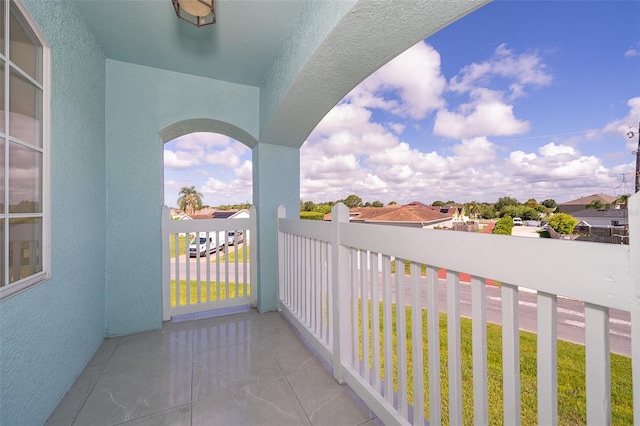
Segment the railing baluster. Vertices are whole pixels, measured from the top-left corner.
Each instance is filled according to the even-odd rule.
[[[420,426],[424,424],[424,374],[423,349],[421,295],[421,285],[420,281],[421,265],[415,262],[410,262],[411,309],[412,343],[412,359],[413,381],[413,425]]]
[[[586,362],[586,388],[587,410],[587,422],[590,424],[611,425],[611,382],[610,355],[609,308],[585,303],[585,340]]]
[[[174,233],[174,239],[175,269],[175,282],[174,282],[176,298],[175,301],[175,306],[180,306],[181,291],[180,290],[180,266],[179,268],[180,263],[179,238],[179,233]],[[188,245],[187,250],[188,252]]]
[[[371,270],[372,292],[371,297],[372,335],[373,367],[373,386],[377,392],[381,392],[381,381],[380,374],[381,370],[380,351],[380,334],[379,283],[378,270],[379,272],[379,255],[371,251],[370,256]]]
[[[191,305],[190,277],[190,273],[191,265],[190,266],[191,259],[188,246],[188,242],[187,240],[185,259],[186,259],[185,266],[186,288],[186,303],[187,305]]]
[[[390,258],[388,255],[382,255],[382,263],[383,319],[384,375],[384,387],[383,391],[385,399],[389,404],[393,405],[393,355],[394,351],[393,347],[392,312],[392,300]]]
[[[486,286],[484,280],[473,275],[471,279],[472,313],[472,337],[473,373],[474,411],[474,425],[488,425],[488,403],[487,362],[487,337],[486,314]]]
[[[439,305],[439,294],[438,289],[439,285],[438,268],[431,266],[427,266],[427,301],[428,341],[428,373],[429,395],[429,424],[432,426],[440,425],[441,421],[440,354]]]
[[[398,410],[403,418],[408,419],[408,399],[407,376],[407,355],[406,332],[405,288],[404,281],[404,260],[400,259],[396,259],[395,263],[396,293],[396,321],[397,343],[397,372],[398,394]]]
[[[362,363],[361,374],[367,383],[371,383],[369,363],[370,350],[369,339],[369,305],[369,283],[367,277],[367,252],[361,249],[360,254],[361,304],[361,321],[362,321],[360,329],[362,349]]]
[[[557,397],[557,296],[541,292],[538,292],[537,297],[537,380],[538,402],[538,423],[554,425],[558,423]]]
[[[455,271],[447,271],[447,325],[448,347],[448,367],[449,389],[449,417],[451,425],[460,425],[463,423],[462,412],[462,391],[461,368],[460,316],[460,295],[459,272]]]
[[[358,251],[355,249],[351,249],[351,269],[352,273],[350,286],[351,290],[351,302],[352,306],[351,310],[352,316],[352,340],[351,338],[352,346],[352,366],[354,370],[359,371],[359,346],[360,342],[359,333],[359,325],[358,318],[359,316],[358,301],[360,297],[358,286],[359,281],[358,278],[358,269],[357,265],[358,259]]]
[[[211,248],[212,241],[211,243],[211,238],[207,238],[206,247],[206,265],[205,272],[206,276],[205,289],[205,302],[211,302],[210,293],[210,270],[211,258],[210,254]]]
[[[519,426],[521,422],[520,415],[521,410],[519,354],[519,331],[518,302],[518,290],[517,286],[503,283],[501,288],[502,302],[502,342],[503,364],[503,389],[504,411],[504,423],[507,425]]]
[[[219,232],[216,232],[216,238],[215,236],[216,244],[216,300],[219,301],[221,300],[221,290],[220,267],[220,249]]]

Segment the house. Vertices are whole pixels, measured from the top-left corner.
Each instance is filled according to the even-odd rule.
[[[614,205],[618,197],[605,194],[601,193],[583,197],[573,200],[558,204],[557,211],[560,213],[565,213],[573,215],[573,213],[582,210],[586,209],[592,202],[600,202],[603,206],[608,205]]]
[[[404,205],[391,205],[383,207],[354,207],[349,210],[350,221],[357,223],[370,223],[421,228],[427,226],[440,224],[451,221],[452,215],[441,213],[438,208],[423,205],[420,203],[414,202]],[[324,216],[324,221],[330,221],[333,215],[329,213]]]
[[[257,275],[257,315],[279,309],[278,206],[298,217],[300,196],[300,146],[324,115],[362,80],[409,47],[486,3],[482,1],[270,1],[220,0],[217,24],[198,28],[177,18],[170,0],[144,1],[4,0],[4,49],[0,55],[5,68],[6,123],[1,132],[5,153],[23,149],[30,159],[30,176],[35,176],[32,197],[41,200],[43,210],[17,214],[5,209],[0,215],[3,225],[0,294],[0,425],[43,424],[107,337],[135,340],[134,334],[163,328],[163,223],[162,144],[191,132],[217,132],[238,140],[253,150],[253,205],[257,208],[252,263]],[[498,267],[479,259],[485,252],[477,252],[471,264],[457,251],[439,250],[445,265],[483,276],[483,269],[493,268],[505,275],[503,283],[520,281],[539,286],[548,297],[557,283],[549,279],[547,253],[532,246],[520,252],[522,242],[497,238],[494,249],[517,266],[520,260],[508,256],[525,251],[535,270]],[[603,298],[599,275],[579,283],[587,301],[612,300],[621,308],[619,293]],[[633,267],[610,270],[606,283],[621,288],[640,273]],[[10,184],[4,170],[5,198],[16,204],[23,200]],[[131,413],[113,395],[104,393],[126,421]],[[595,397],[596,415],[603,412],[604,391],[587,392]],[[188,351],[186,371],[175,371],[177,376],[191,380],[191,355]],[[348,383],[362,395],[370,390],[349,379]],[[5,155],[10,170],[26,166]],[[596,381],[606,382],[605,368],[595,369]],[[513,413],[520,404],[508,399],[504,404]],[[445,245],[429,244],[421,236],[420,242],[434,250]],[[609,347],[595,345],[595,352],[606,353]],[[638,362],[634,357],[634,376],[638,384]],[[510,357],[504,368],[518,369]],[[369,397],[366,403],[375,405],[381,398]],[[174,221],[183,226],[203,221]],[[606,313],[595,312],[596,325]],[[458,235],[453,238],[474,238],[478,235]],[[143,350],[140,358],[156,355]],[[516,394],[505,387],[507,399]],[[515,290],[504,284],[505,295]],[[96,384],[83,377],[80,384]],[[165,343],[180,345],[179,338]],[[67,214],[72,205],[77,214]]]

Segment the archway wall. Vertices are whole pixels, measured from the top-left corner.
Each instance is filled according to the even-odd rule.
[[[299,148],[324,115],[358,84],[389,61],[413,45],[485,4],[490,0],[460,1],[380,1],[360,0],[356,2],[339,1],[333,2],[311,2],[290,41],[261,85],[260,114],[260,142]]]
[[[276,208],[282,204],[293,218],[297,218],[300,182],[299,148],[325,114],[357,85],[383,65],[410,47],[449,24],[485,4],[488,0],[472,1],[381,1],[361,0],[348,1],[307,2],[303,16],[293,31],[288,44],[261,85],[260,110],[260,142],[254,152],[253,172],[254,197],[258,218],[258,243],[257,258],[259,274],[258,308],[262,311],[274,310],[277,306],[277,251]]]
[[[163,145],[170,137],[195,131],[211,131],[226,134],[251,147],[255,146],[258,136],[258,112],[259,88],[224,82],[115,61],[107,59],[106,72],[106,218],[107,222],[105,311],[106,335],[119,335],[161,327],[162,318],[161,281],[161,225]]]

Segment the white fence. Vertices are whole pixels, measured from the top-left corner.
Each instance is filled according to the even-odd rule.
[[[255,208],[250,209],[249,218],[193,220],[171,220],[169,210],[166,206],[163,210],[162,232],[163,238],[163,320],[169,320],[173,316],[244,305],[256,305],[256,282],[255,263],[250,263],[249,252],[251,236],[255,236],[256,220]],[[192,253],[189,243],[194,240]],[[228,232],[234,232],[233,237]]]
[[[631,199],[630,220],[631,244],[626,246],[570,241],[529,238],[351,223],[345,205],[334,206],[332,223],[286,219],[284,209],[279,208],[279,298],[282,311],[332,366],[337,380],[348,383],[385,424],[440,424],[445,414],[450,424],[463,424],[460,273],[470,274],[471,299],[473,424],[489,424],[488,409],[489,391],[487,373],[487,278],[500,282],[499,296],[501,312],[503,424],[516,425],[521,423],[519,291],[536,292],[537,386],[538,424],[558,424],[558,368],[557,333],[558,297],[583,301],[586,369],[586,413],[588,424],[611,424],[610,308],[631,313],[631,337],[638,336],[640,311],[640,195]],[[635,424],[640,423],[640,338],[631,338],[632,351]],[[440,336],[440,311],[446,312],[446,345],[448,402],[441,405],[441,339],[426,336]],[[438,272],[446,274],[445,301],[438,301],[438,287],[444,286]],[[423,337],[423,310],[426,314],[426,333]],[[409,273],[405,274],[405,260],[409,265]]]

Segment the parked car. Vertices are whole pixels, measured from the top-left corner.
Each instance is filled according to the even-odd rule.
[[[228,244],[231,245],[235,244],[239,244],[243,242],[243,231],[239,230],[240,231],[228,231]]]
[[[220,231],[218,237],[218,241],[216,241],[216,232],[208,232],[210,233],[201,232],[198,237],[193,237],[189,243],[189,253],[190,257],[197,257],[198,253],[202,256],[206,256],[208,247],[210,253],[215,253],[219,248],[224,249],[224,239],[225,235],[224,231]],[[217,243],[221,246],[218,247]]]
[[[523,222],[521,218],[517,217],[516,216],[513,220],[514,226],[523,226]]]

